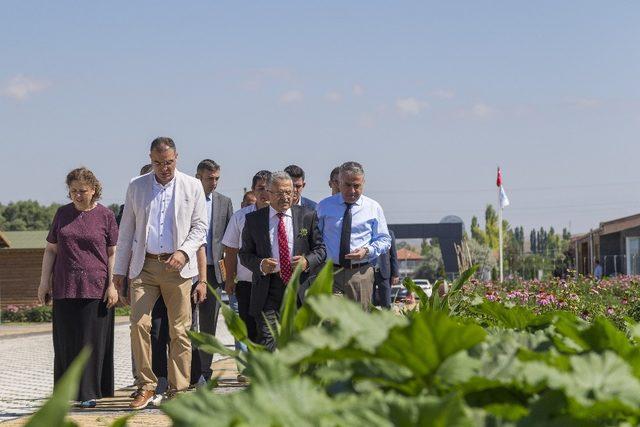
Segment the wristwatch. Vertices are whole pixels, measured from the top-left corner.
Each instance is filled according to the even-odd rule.
[[[198,284],[203,283],[206,285],[208,285],[208,282],[205,280],[198,280],[196,283],[196,285],[200,285]]]

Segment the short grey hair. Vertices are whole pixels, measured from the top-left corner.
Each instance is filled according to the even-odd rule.
[[[291,177],[287,172],[283,171],[275,171],[277,172],[272,172],[267,181],[267,186],[270,187],[277,181],[287,181],[292,182],[292,178]]]
[[[339,171],[340,175],[348,174],[352,174],[356,175],[361,176],[365,174],[363,166],[359,163],[354,161],[349,161],[344,163],[339,167]]]

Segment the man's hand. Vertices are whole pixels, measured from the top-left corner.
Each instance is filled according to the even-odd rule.
[[[104,296],[103,301],[106,302],[107,308],[109,309],[115,306],[118,301],[118,292],[115,287],[115,286],[108,286]]]
[[[192,294],[192,298],[194,303],[199,304],[205,301],[207,297],[207,287],[206,282],[202,281],[201,281],[199,282],[198,282]]]
[[[395,276],[397,277],[391,277],[391,285],[394,286],[398,285],[399,281],[399,277]]]
[[[278,265],[278,261],[273,258],[263,258],[260,264],[260,269],[264,275],[273,273],[276,269]]]
[[[180,271],[185,265],[187,261],[185,254],[179,250],[174,252],[166,262],[165,260],[166,269],[172,271]]]
[[[235,293],[235,289],[236,285],[235,281],[232,279],[227,278],[227,279],[225,282],[225,291],[227,294],[228,295],[232,295]]]
[[[367,256],[369,252],[366,248],[362,247],[350,253],[345,255],[345,259],[355,260],[357,261],[362,260]]]
[[[122,292],[119,292],[118,294],[119,298],[119,302],[121,306],[128,306],[130,305],[130,301],[129,297]]]
[[[117,291],[122,292],[122,290],[124,283],[124,275],[122,275],[114,274],[112,278],[113,284],[115,287]]]
[[[300,263],[302,267],[303,272],[307,270],[308,266],[308,262],[304,256],[294,256],[292,259],[292,266],[294,269],[297,268],[298,263]]]

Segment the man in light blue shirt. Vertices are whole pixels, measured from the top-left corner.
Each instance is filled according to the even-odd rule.
[[[335,268],[340,269],[334,276],[334,293],[343,294],[349,298],[360,303],[364,310],[369,310],[372,299],[374,276],[373,264],[378,256],[390,249],[391,239],[382,208],[377,202],[363,195],[365,176],[363,167],[359,163],[351,161],[340,166],[339,179],[340,192],[321,201],[317,208],[319,224],[327,250],[327,257],[332,260]]]

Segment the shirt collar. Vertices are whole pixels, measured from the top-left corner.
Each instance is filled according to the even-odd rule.
[[[206,194],[206,199],[207,201],[211,201],[213,196],[214,191],[213,193],[212,191],[211,193]]]
[[[346,202],[345,202],[343,197],[341,193],[337,193],[336,195],[338,200],[341,205],[345,205],[346,207]],[[353,205],[360,206],[362,206],[363,202],[363,196],[362,194],[354,204],[353,202]]]
[[[163,189],[167,189],[171,188],[174,184],[176,180],[176,176],[174,174],[174,176],[171,181],[170,181],[165,185],[160,184],[157,180],[157,178],[154,172],[153,177],[153,185],[158,188]]]
[[[276,216],[277,216],[278,212],[272,207],[270,205],[269,210],[269,215],[270,219]],[[288,209],[288,210],[284,212],[284,214],[285,216],[290,217],[292,216],[291,212],[291,208]]]

